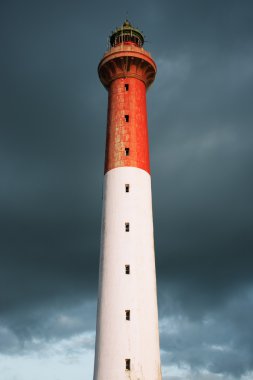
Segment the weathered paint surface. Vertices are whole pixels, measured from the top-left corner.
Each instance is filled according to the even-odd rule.
[[[156,73],[156,66],[149,53],[142,48],[136,46],[126,45],[121,45],[112,48],[105,54],[99,65],[98,70],[101,81],[108,90],[108,108],[107,131],[105,166],[105,173],[110,170],[117,167],[127,166],[138,167],[150,173],[148,134],[146,103],[146,90],[153,81]],[[125,155],[125,148],[129,148],[129,155]],[[125,115],[129,115],[129,123],[125,119]],[[124,88],[127,83],[128,91]]]
[[[141,169],[132,167],[122,167],[108,171],[104,178],[102,229],[99,290],[97,322],[96,345],[94,380],[161,380],[157,304],[154,248],[151,185],[151,177],[147,172]],[[125,358],[131,359],[131,371],[125,371]],[[131,310],[131,317],[130,321],[125,320],[125,310]],[[125,233],[125,221],[130,223],[130,231]],[[125,264],[130,265],[130,274],[125,274]],[[125,193],[125,183],[130,185],[130,193]]]
[[[101,240],[99,288],[94,373],[94,380],[161,380],[158,321],[152,208],[146,99],[146,91],[155,78],[156,66],[150,55],[143,48],[129,44],[121,44],[111,48],[105,55],[98,66],[99,78],[108,91],[108,109],[102,223]],[[131,370],[126,369],[126,358],[131,360]],[[125,310],[130,310],[130,320],[126,320]],[[130,266],[130,274],[125,273],[125,265]],[[129,233],[125,230],[129,222]],[[130,186],[126,193],[126,184]]]
[[[132,45],[128,45],[123,44],[112,48],[107,52],[105,54],[98,67],[98,71],[100,80],[107,89],[112,81],[118,78],[133,77],[137,79],[142,80],[148,88],[154,80],[156,72],[156,65],[151,56],[147,51],[142,48]]]
[[[113,81],[109,88],[108,115],[105,166],[105,172],[117,167],[127,166],[138,167],[150,173],[148,137],[146,102],[146,89],[145,85],[142,81],[135,78],[120,78]],[[129,155],[126,157],[125,148],[129,148]],[[129,121],[125,121],[125,115],[128,115]],[[125,84],[128,84],[128,92],[125,88]]]

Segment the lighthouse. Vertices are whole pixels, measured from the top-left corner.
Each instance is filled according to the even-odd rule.
[[[144,35],[127,20],[109,36],[110,47],[99,63],[98,72],[100,80],[108,92],[108,104],[104,179],[99,281],[94,372],[94,380],[161,380],[157,300],[152,204],[146,97],[146,91],[155,79],[156,65],[150,54],[143,47]]]

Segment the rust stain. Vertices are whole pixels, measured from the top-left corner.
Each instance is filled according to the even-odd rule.
[[[142,48],[135,46],[113,47],[105,54],[100,63],[98,69],[100,79],[108,91],[108,106],[106,147],[105,162],[105,173],[114,168],[128,166],[140,168],[150,173],[148,133],[146,102],[146,91],[155,78],[156,71],[156,67],[155,63],[148,52]],[[126,155],[125,147],[129,149],[129,154]]]
[[[146,100],[146,87],[143,81],[133,77],[127,77],[125,78],[119,78],[112,81],[108,89],[109,93],[107,131],[105,165],[105,172],[117,167],[128,166],[140,168],[150,173],[148,134]],[[129,156],[125,155],[125,148],[129,148]],[[125,89],[126,82],[129,86],[128,92]],[[126,122],[125,115],[129,115],[129,121]]]

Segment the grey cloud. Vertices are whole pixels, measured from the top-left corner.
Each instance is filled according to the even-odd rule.
[[[215,374],[228,375],[237,379],[252,369],[252,334],[253,328],[251,315],[253,306],[252,299],[252,291],[243,291],[227,301],[224,305],[211,312],[207,312],[200,316],[189,317],[185,318],[185,314],[181,312],[184,310],[184,305],[178,305],[175,300],[171,300],[166,304],[165,300],[163,306],[162,319],[160,324],[161,328],[161,346],[163,350],[163,360],[165,364],[177,363],[186,364],[190,364],[192,370],[202,370],[206,369]],[[171,318],[166,317],[171,314]]]
[[[8,354],[12,354],[20,350],[21,346],[18,339],[14,333],[9,329],[5,327],[2,326],[0,329],[0,351]]]
[[[28,355],[33,351],[43,350],[48,343],[71,339],[72,337],[85,335],[85,339],[83,342],[83,348],[90,349],[94,348],[94,337],[95,325],[96,305],[95,301],[86,299],[86,301],[73,299],[66,304],[66,299],[60,301],[59,297],[53,302],[48,302],[43,308],[42,303],[26,310],[20,309],[18,313],[7,317],[6,319],[3,314],[1,320],[0,338],[0,352],[3,354],[24,354]]]

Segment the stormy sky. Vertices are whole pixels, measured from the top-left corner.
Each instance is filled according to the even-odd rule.
[[[253,380],[253,179],[253,127],[253,3],[249,0],[145,0],[122,2],[115,1],[47,0],[1,0],[0,7],[1,84],[0,89],[0,246],[0,380],[92,380],[93,366],[101,215],[107,96],[97,76],[97,66],[106,48],[108,36],[115,27],[121,25],[126,17],[144,32],[146,39],[145,48],[152,53],[158,68],[156,80],[148,92],[149,128],[156,254],[161,352],[163,380]]]

